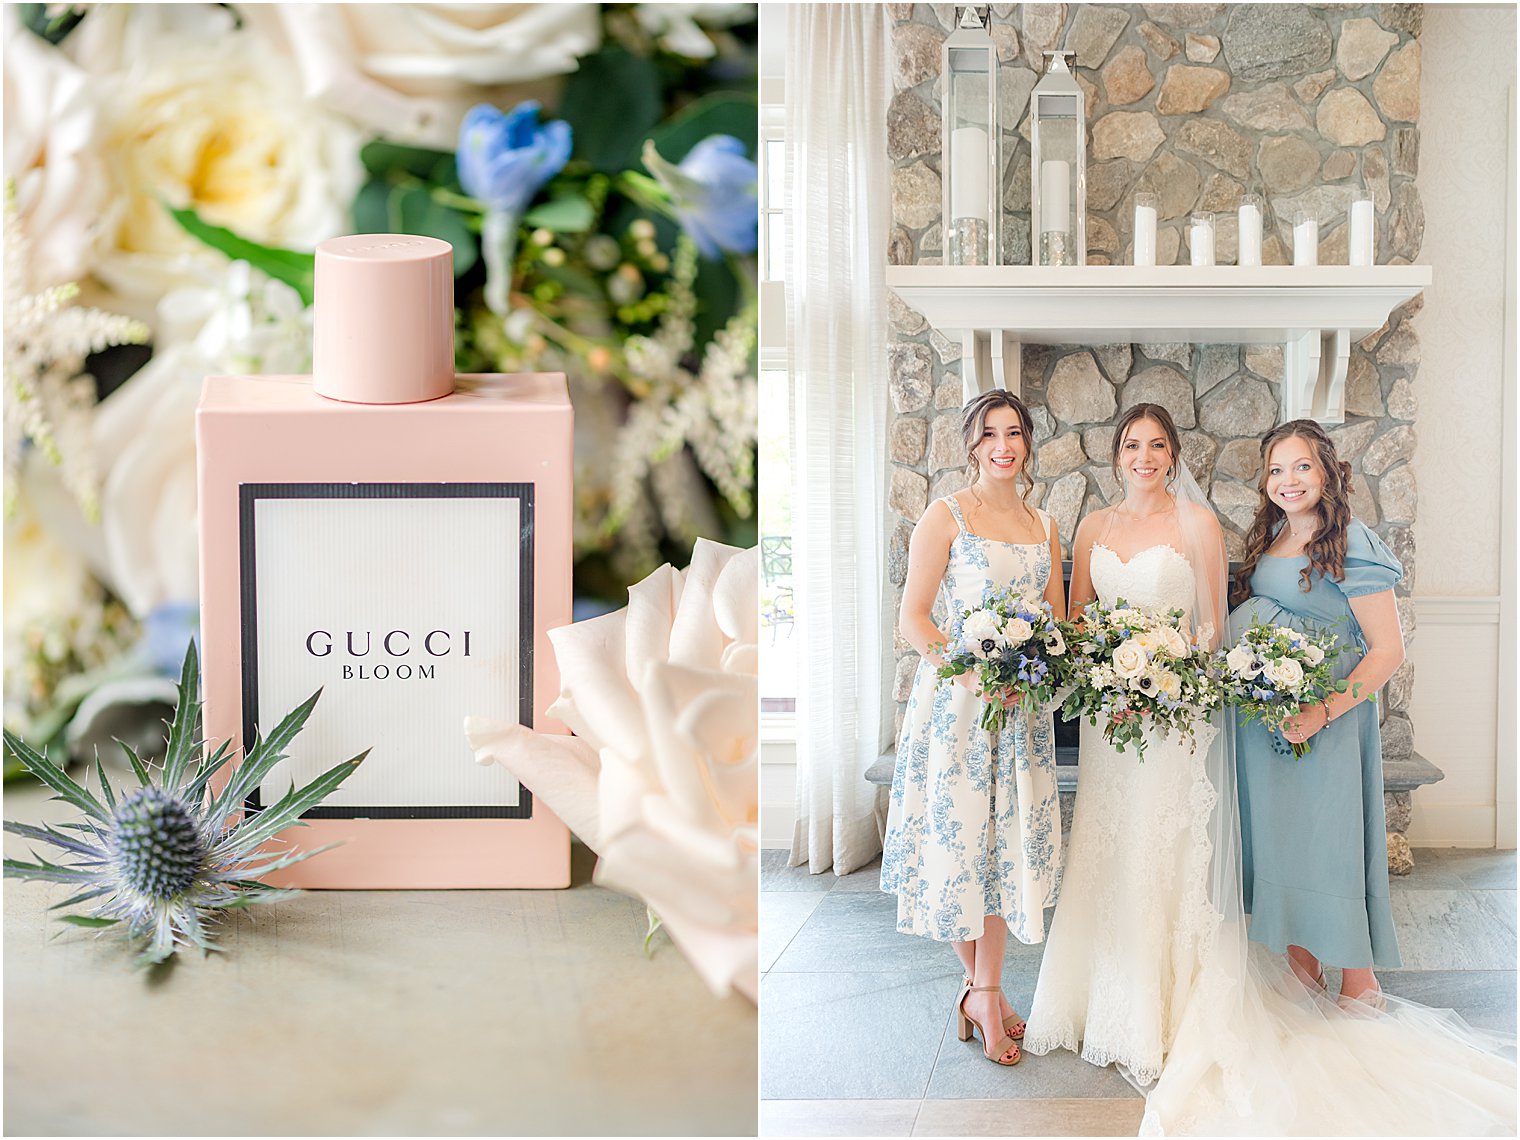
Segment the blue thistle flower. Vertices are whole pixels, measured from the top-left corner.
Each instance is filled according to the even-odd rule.
[[[102,929],[124,923],[128,936],[148,939],[139,964],[162,963],[182,945],[215,951],[208,929],[225,910],[276,901],[299,892],[266,886],[257,879],[328,849],[283,854],[264,850],[266,844],[337,788],[366,756],[365,752],[336,766],[262,810],[249,810],[246,800],[276,766],[313,711],[320,691],[297,708],[252,747],[218,794],[210,794],[210,780],[232,760],[228,741],[209,756],[193,734],[200,721],[198,656],[192,640],[183,660],[176,713],[170,726],[162,772],[151,771],[128,745],[122,745],[139,786],[117,794],[97,756],[99,798],[8,730],[3,733],[6,750],[66,802],[82,810],[85,819],[55,827],[5,821],[4,830],[56,847],[72,859],[55,864],[33,853],[36,862],[5,859],[4,877],[67,883],[78,892],[59,907],[100,899],[90,914],[63,915],[62,922]],[[229,818],[241,812],[240,822],[228,827]]]

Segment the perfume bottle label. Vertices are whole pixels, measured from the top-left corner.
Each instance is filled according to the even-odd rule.
[[[257,791],[264,804],[367,748],[370,756],[323,805],[307,814],[314,818],[524,818],[531,815],[531,797],[501,767],[476,765],[461,728],[467,714],[532,724],[533,485],[529,484],[384,484],[243,484],[240,516],[244,740],[270,732],[275,721],[320,688],[323,694],[306,728]]]

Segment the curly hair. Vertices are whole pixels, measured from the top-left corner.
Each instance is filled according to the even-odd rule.
[[[1309,592],[1314,571],[1337,582],[1343,581],[1349,523],[1352,518],[1350,503],[1352,465],[1339,459],[1333,442],[1318,422],[1300,418],[1277,426],[1261,442],[1260,503],[1245,540],[1245,550],[1232,584],[1231,605],[1237,605],[1250,595],[1250,580],[1259,561],[1271,543],[1286,514],[1267,496],[1268,461],[1272,448],[1286,439],[1297,438],[1306,444],[1324,479],[1316,509],[1318,524],[1306,550],[1310,561],[1300,572],[1300,591]]]
[[[1115,479],[1123,486],[1119,462],[1126,433],[1132,425],[1143,419],[1151,419],[1160,426],[1171,453],[1172,464],[1167,473],[1168,487],[1173,482],[1181,456],[1180,436],[1170,413],[1164,406],[1156,403],[1139,403],[1126,410],[1114,430],[1111,447],[1111,463]]]
[[[980,468],[974,454],[975,447],[980,444],[987,414],[997,407],[1011,408],[1018,416],[1026,444],[1026,456],[1021,466],[1020,475],[1026,484],[1025,497],[1035,486],[1030,470],[1035,458],[1034,428],[1032,418],[1025,404],[1015,395],[1004,389],[992,389],[978,395],[963,407],[963,438],[967,454],[967,469],[969,484],[974,485],[980,477]]]

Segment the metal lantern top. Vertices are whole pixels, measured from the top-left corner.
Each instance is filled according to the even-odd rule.
[[[1001,133],[997,118],[998,51],[989,30],[990,5],[968,5],[958,10],[956,29],[945,39],[942,56],[943,91],[942,96],[943,143],[942,148],[942,218],[946,260],[949,264],[985,265],[998,263],[1001,156]]]
[[[1041,265],[1085,265],[1086,249],[1085,163],[1086,139],[1084,115],[1085,97],[1066,60],[1076,54],[1071,51],[1046,51],[1047,71],[1031,93],[1031,240],[1034,263]]]

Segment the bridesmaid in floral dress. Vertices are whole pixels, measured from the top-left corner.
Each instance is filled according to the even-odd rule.
[[[1018,1063],[1024,1025],[1000,991],[1008,933],[1029,944],[1044,939],[1044,908],[1054,904],[1060,875],[1060,835],[1051,714],[1014,714],[996,735],[979,726],[983,695],[973,675],[941,680],[937,674],[947,637],[931,616],[937,593],[943,597],[947,621],[981,604],[988,592],[1013,588],[1031,600],[1047,599],[1061,618],[1065,613],[1059,536],[1049,515],[1026,504],[1020,480],[1032,488],[1033,425],[1020,399],[1001,389],[979,395],[963,411],[970,488],[931,503],[914,530],[900,618],[900,630],[921,656],[900,737],[882,865],[881,890],[898,896],[898,931],[952,943],[967,978],[956,1000],[963,1041],[973,1023],[982,1033],[984,1056],[1002,1065]]]

